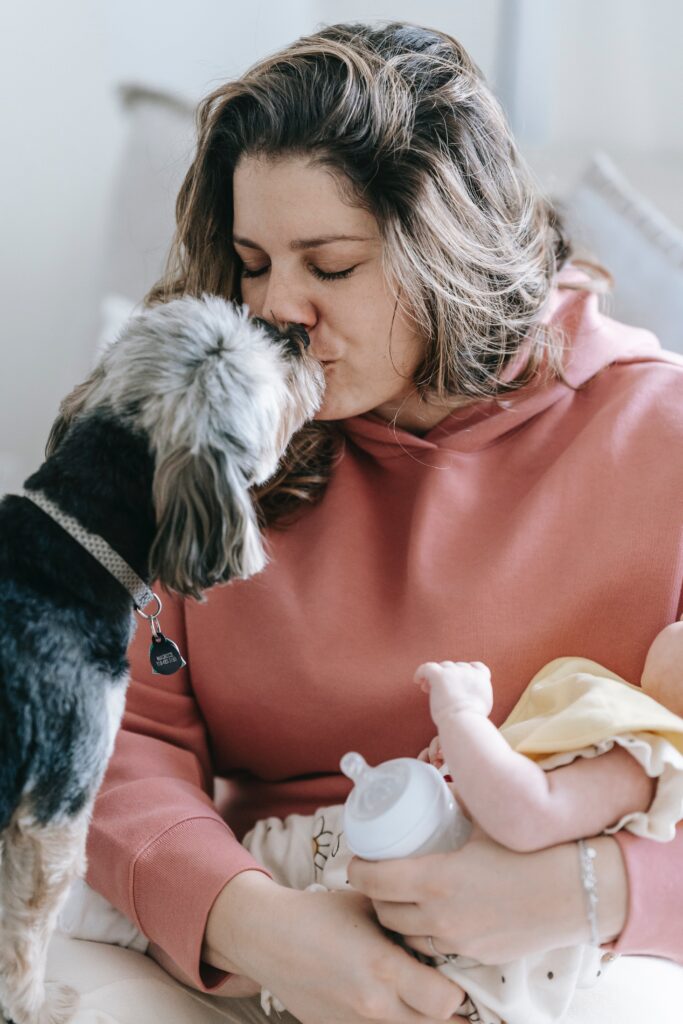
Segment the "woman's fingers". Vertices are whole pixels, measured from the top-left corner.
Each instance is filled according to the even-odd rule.
[[[423,964],[416,960],[412,960],[401,973],[398,984],[397,994],[404,1003],[418,1012],[418,1019],[422,1019],[422,1015],[439,1020],[451,1020],[468,996],[458,984],[439,972],[432,966]]]
[[[390,1019],[392,1024],[431,1024],[431,1020],[440,1021],[448,1021],[452,1024],[471,1024],[470,1019],[456,1014],[447,1017],[431,1018],[426,1017],[418,1011],[414,1010],[405,1003],[401,1003],[396,1016],[392,1015]]]
[[[351,886],[373,900],[383,900],[392,901],[400,894],[400,900],[416,902],[437,899],[441,894],[441,890],[436,891],[433,880],[440,862],[449,855],[439,854],[433,854],[420,857],[372,862],[353,857],[348,865],[348,879]]]
[[[442,957],[447,954],[442,952],[447,942],[436,935],[427,936],[423,935],[404,935],[402,939],[403,944],[433,959],[434,957],[434,948]],[[429,943],[429,936],[432,940],[432,944]],[[438,961],[434,962],[438,965]]]
[[[400,903],[391,901],[373,900],[373,905],[378,919],[383,927],[404,936],[424,936],[435,933],[434,908],[431,904]],[[420,951],[431,955],[429,948],[423,950],[420,947]]]

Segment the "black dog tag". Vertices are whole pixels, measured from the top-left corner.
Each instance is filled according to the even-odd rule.
[[[150,661],[154,674],[172,675],[187,664],[182,656],[176,644],[167,638],[160,631],[153,635],[152,642],[150,646]]]

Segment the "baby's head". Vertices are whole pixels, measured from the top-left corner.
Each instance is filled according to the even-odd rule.
[[[641,686],[644,691],[677,715],[683,717],[683,619],[667,626],[657,635],[648,652],[641,680]]]

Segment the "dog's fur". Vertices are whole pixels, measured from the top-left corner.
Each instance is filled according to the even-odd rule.
[[[89,531],[103,536],[146,582],[157,578],[169,590],[200,599],[205,587],[260,572],[267,560],[249,493],[250,486],[266,481],[274,472],[291,437],[320,406],[324,384],[321,366],[305,352],[309,339],[298,327],[282,334],[217,296],[178,299],[135,316],[103,354],[92,375],[63,402],[48,442],[46,462],[24,483],[28,490],[41,490]],[[111,753],[123,709],[128,674],[126,651],[135,629],[132,598],[118,581],[43,511],[21,496],[7,495],[0,503],[0,1007],[15,1024],[63,1024],[73,1013],[78,996],[65,986],[44,986],[46,948],[72,879],[85,871],[85,840],[94,800]]]

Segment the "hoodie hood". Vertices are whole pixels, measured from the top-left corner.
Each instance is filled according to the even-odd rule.
[[[423,436],[418,436],[385,420],[372,412],[340,421],[342,432],[359,447],[380,459],[400,457],[445,448],[462,452],[471,452],[489,446],[571,393],[571,388],[557,379],[540,385],[533,381],[505,399],[480,401],[450,413]],[[543,322],[561,327],[564,333],[566,348],[564,367],[566,378],[573,387],[581,386],[610,364],[646,361],[683,361],[680,357],[663,350],[654,334],[647,330],[623,325],[604,315],[598,310],[598,296],[580,287],[590,278],[579,268],[570,264],[560,271],[548,300]],[[528,355],[529,342],[524,343],[503,376],[509,380],[520,372]]]

